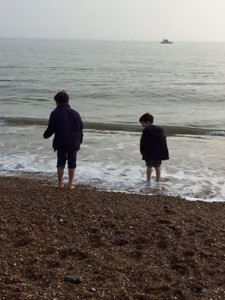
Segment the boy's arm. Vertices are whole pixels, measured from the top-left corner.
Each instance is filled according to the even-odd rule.
[[[142,155],[143,157],[144,152],[145,152],[147,140],[147,136],[145,131],[143,131],[140,141],[140,152]]]
[[[55,132],[55,122],[53,117],[51,113],[48,124],[48,126],[43,135],[44,138],[46,139],[52,136]]]
[[[83,140],[83,123],[82,119],[80,119],[81,123],[81,131],[80,144],[82,144]]]

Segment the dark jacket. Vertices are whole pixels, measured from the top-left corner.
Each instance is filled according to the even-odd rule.
[[[166,137],[164,132],[162,128],[158,126],[152,125],[150,125],[143,129],[143,131],[140,142],[140,151],[142,155],[142,159],[147,160],[165,160],[169,159],[169,153],[168,151]]]
[[[78,112],[72,109],[69,104],[62,104],[57,106],[55,110],[51,112],[48,124],[48,126],[43,135],[44,138],[48,138],[54,134],[53,145],[52,145],[54,150],[59,150],[65,152],[72,151],[76,151],[80,149],[80,145],[83,139],[83,124],[80,116]]]

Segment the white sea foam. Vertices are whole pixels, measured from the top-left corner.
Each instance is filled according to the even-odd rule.
[[[88,184],[109,190],[148,194],[161,193],[176,196],[180,196],[190,200],[199,199],[210,201],[225,201],[225,189],[223,179],[223,169],[221,165],[225,158],[222,139],[217,140],[211,139],[181,138],[172,137],[167,139],[170,146],[170,160],[162,162],[162,180],[160,185],[156,185],[154,171],[151,184],[146,187],[145,176],[145,165],[140,156],[138,149],[138,140],[134,140],[133,134],[124,136],[120,133],[111,135],[107,135],[93,136],[93,133],[87,133],[85,140],[86,145],[78,153],[78,158],[76,174],[76,182]],[[0,173],[11,172],[39,172],[55,174],[56,170],[56,154],[51,149],[51,141],[42,141],[44,144],[37,149],[33,148],[35,144],[31,143],[25,146],[26,150],[22,155],[22,144],[17,150],[13,149],[9,150],[9,154],[5,154],[0,157]],[[215,141],[217,144],[218,157],[213,156]],[[107,145],[107,149],[99,147],[100,140]],[[187,140],[192,152],[183,146],[187,144]],[[197,154],[202,153],[201,157]]]

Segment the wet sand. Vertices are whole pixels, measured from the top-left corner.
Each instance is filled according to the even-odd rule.
[[[92,187],[79,185],[73,190],[57,189],[52,182],[37,178],[11,177],[0,177],[0,291],[1,299],[13,300],[40,299],[68,300],[77,299],[144,299],[225,299],[225,203],[209,203],[201,201],[191,202],[184,199],[160,195],[150,196],[100,191]],[[65,276],[79,276],[81,283],[67,282]]]

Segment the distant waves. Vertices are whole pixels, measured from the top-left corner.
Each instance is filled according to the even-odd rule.
[[[110,131],[137,132],[141,132],[142,129],[140,125],[133,124],[119,123],[114,123],[92,122],[84,122],[84,130],[92,130],[106,132]],[[225,131],[221,130],[214,130],[195,127],[179,126],[165,126],[161,125],[164,129],[167,136],[182,135],[206,135],[221,136],[225,136]],[[48,121],[47,119],[34,118],[14,117],[0,117],[0,124],[3,126],[46,126]]]

